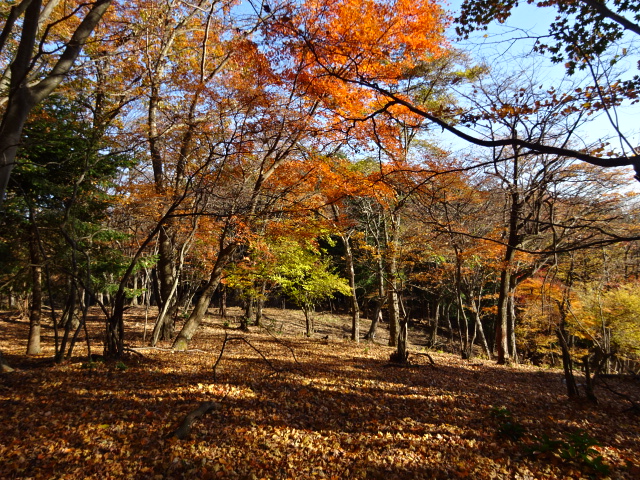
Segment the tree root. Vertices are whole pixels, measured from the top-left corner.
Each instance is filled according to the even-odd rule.
[[[393,367],[402,368],[417,368],[422,366],[411,363],[408,358],[410,353],[408,351],[405,359],[402,359],[395,351],[390,357],[389,363],[384,365],[385,368]],[[436,364],[431,355],[425,352],[412,352],[411,355],[422,355],[426,356],[429,360],[431,366],[435,367]]]
[[[168,437],[174,437],[181,440],[188,436],[195,420],[213,410],[217,410],[221,408],[221,404],[211,401],[209,402],[204,402],[196,409],[186,415],[181,424],[175,431],[168,435]]]

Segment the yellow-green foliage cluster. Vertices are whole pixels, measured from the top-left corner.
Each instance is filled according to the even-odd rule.
[[[618,346],[619,350],[623,353],[636,355],[640,355],[640,285],[627,285],[610,291],[605,294],[605,306],[604,313],[612,329],[612,335],[613,343]]]
[[[611,345],[621,354],[627,356],[640,356],[640,284],[624,284],[603,291],[595,288],[586,288],[579,295],[582,301],[581,309],[575,312],[575,318],[571,322],[574,330],[598,341],[603,340],[605,336],[610,336]]]

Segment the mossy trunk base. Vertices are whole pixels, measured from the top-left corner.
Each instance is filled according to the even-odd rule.
[[[188,340],[185,338],[180,336],[175,339],[172,349],[176,351],[186,351],[188,348]]]

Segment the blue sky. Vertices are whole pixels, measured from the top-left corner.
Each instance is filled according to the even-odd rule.
[[[454,45],[471,53],[474,58],[485,62],[502,70],[516,64],[515,57],[521,65],[529,60],[534,61],[534,55],[526,55],[532,51],[533,40],[527,37],[545,34],[556,13],[554,8],[540,8],[529,4],[524,0],[513,11],[512,16],[505,24],[501,25],[494,22],[486,32],[479,32],[465,42],[455,42]],[[545,87],[559,85],[565,76],[563,65],[555,65],[548,61],[544,61],[538,56],[536,60],[536,72],[545,84]],[[580,133],[586,143],[611,136],[614,131],[605,115],[601,115],[584,127]],[[624,130],[633,146],[640,144],[639,124],[635,118],[638,109],[634,106],[619,109],[618,114]],[[631,57],[620,67],[631,73],[637,73],[637,57]],[[463,0],[451,0],[442,4],[455,16]],[[451,139],[453,148],[465,148],[462,144],[455,139]],[[610,143],[614,148],[620,144],[617,140]],[[450,36],[455,39],[455,32],[451,31]]]

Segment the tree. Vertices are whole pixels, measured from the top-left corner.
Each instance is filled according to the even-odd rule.
[[[266,237],[266,228],[262,237],[252,238],[241,261],[235,262],[227,267],[224,277],[224,287],[238,290],[242,299],[245,303],[245,314],[241,321],[241,328],[246,329],[251,321],[255,321],[255,325],[260,325],[264,302],[273,285],[270,277],[275,271],[277,260],[271,252],[270,247],[275,239]]]
[[[360,339],[360,309],[357,296],[357,289],[354,257],[353,253],[351,236],[357,231],[354,227],[346,229],[341,229],[339,235],[344,251],[345,269],[348,279],[351,292],[351,312],[352,318],[351,339],[358,343]],[[334,203],[332,207],[335,223],[340,222],[340,208]]]
[[[553,153],[582,160],[597,166],[610,167],[629,165],[634,167],[638,176],[640,172],[640,161],[634,147],[625,136],[616,118],[615,108],[628,99],[635,104],[640,84],[640,78],[637,73],[626,79],[614,79],[607,75],[599,75],[599,65],[614,65],[627,60],[627,48],[618,48],[621,41],[640,34],[638,19],[639,6],[633,2],[608,2],[593,0],[580,0],[573,2],[552,1],[536,3],[538,8],[557,9],[557,15],[549,26],[549,36],[537,38],[533,51],[550,55],[550,60],[555,63],[563,63],[568,74],[572,75],[579,71],[587,71],[592,77],[593,84],[589,87],[576,89],[573,96],[582,98],[582,109],[586,112],[605,111],[616,135],[620,138],[623,155],[609,154],[604,158],[597,154],[568,149],[564,152],[548,150],[544,142],[524,142],[519,145],[540,153]],[[474,30],[485,30],[492,21],[505,22],[518,5],[518,1],[497,2],[489,0],[467,0],[462,3],[460,14],[456,20],[456,30],[461,37],[468,37]]]
[[[332,272],[327,259],[323,259],[317,248],[310,244],[302,245],[284,240],[274,247],[274,252],[278,260],[275,272],[271,278],[293,302],[303,310],[306,322],[306,334],[309,338],[313,334],[315,329],[312,314],[316,306],[320,301],[333,298],[336,293],[340,293],[344,295],[351,295],[352,291],[347,280]]]
[[[494,295],[495,277],[501,262],[497,259],[502,248],[489,240],[497,228],[491,209],[495,201],[487,191],[487,180],[480,175],[462,171],[439,176],[421,188],[413,203],[410,215],[415,221],[423,226],[423,243],[430,246],[427,250],[430,254],[419,260],[412,275],[412,283],[436,295],[439,303],[445,298],[453,297],[457,312],[461,351],[462,356],[466,358],[473,356],[473,344],[478,337],[486,355],[490,356],[490,349],[484,333],[483,316],[495,309]],[[467,311],[473,316],[473,326],[468,325]],[[454,164],[441,166],[442,170],[454,169]]]
[[[24,125],[31,110],[55,90],[70,71],[87,40],[100,21],[112,2],[108,0],[98,0],[94,3],[86,6],[81,5],[69,14],[66,10],[59,16],[58,1],[52,1],[43,6],[42,0],[23,0],[10,8],[6,16],[0,37],[0,53],[6,54],[3,69],[6,73],[2,80],[3,87],[7,89],[3,96],[5,105],[0,127],[0,206],[3,202],[11,172],[15,165],[15,159]],[[50,53],[44,54],[47,50],[60,53],[56,56]],[[39,42],[39,48],[35,48]]]
[[[637,22],[640,6],[632,2],[614,2],[610,4],[595,0],[578,0],[574,2],[564,2],[556,0],[537,4],[538,8],[556,8],[558,14],[549,27],[549,36],[556,44],[547,44],[545,39],[539,38],[535,46],[536,51],[552,54],[551,60],[557,63],[564,62],[568,73],[572,74],[577,70],[588,70],[590,62],[602,55],[610,48],[615,48],[617,44],[628,33],[640,36],[640,26]],[[514,0],[499,3],[491,0],[465,0],[462,4],[456,27],[457,33],[462,36],[467,36],[475,30],[485,30],[490,22],[495,21],[503,23],[507,20],[518,3]],[[629,91],[619,93],[635,98],[632,90],[637,89],[640,78],[635,76],[625,84]],[[613,63],[620,61],[622,57],[613,57]],[[533,4],[534,0],[528,0],[528,4]]]
[[[333,93],[326,94],[334,103],[334,109],[340,117],[356,124],[368,121],[382,114],[408,111],[473,145],[496,149],[507,147],[519,148],[523,153],[554,155],[583,161],[599,167],[633,166],[640,173],[640,159],[617,125],[613,131],[622,138],[622,152],[608,151],[599,142],[584,149],[550,143],[540,139],[517,136],[506,138],[485,138],[481,132],[492,120],[481,121],[461,108],[433,108],[415,101],[411,85],[404,81],[404,72],[411,69],[416,59],[441,55],[439,39],[437,6],[431,4],[432,14],[422,14],[437,22],[429,26],[423,23],[405,23],[423,43],[423,54],[410,55],[415,44],[403,43],[406,39],[390,28],[383,34],[380,48],[367,50],[370,44],[365,41],[358,43],[359,52],[346,52],[335,47],[335,39],[325,32],[343,32],[338,28],[290,28],[286,31],[300,41],[297,46],[310,57],[309,71],[315,74],[319,85],[333,84]],[[589,67],[590,62],[606,48],[612,46],[623,30],[635,33],[640,30],[634,19],[625,18],[617,13],[629,12],[631,16],[638,9],[627,2],[616,3],[617,14],[601,2],[586,0],[575,2],[542,2],[560,8],[561,19],[551,31],[561,42],[566,20],[583,7],[587,13],[586,24],[604,28],[604,42],[592,41],[595,30],[585,29],[581,21],[574,23],[575,42],[570,50],[573,56],[587,51],[575,65]],[[550,88],[547,102],[558,105],[568,102],[575,102],[575,108],[584,113],[604,112],[611,120],[615,119],[614,108],[626,100],[633,102],[637,95],[637,78],[627,81],[605,83],[608,77],[596,75],[591,86],[578,88],[569,95],[559,96]],[[483,0],[464,3],[473,6],[472,13],[462,13],[458,21],[469,29],[484,25],[495,19],[503,20],[517,3]],[[390,61],[384,54],[395,50],[390,45],[387,51],[384,41],[394,38],[396,47],[404,44],[402,61]],[[367,99],[358,102],[339,100],[348,91],[351,98]],[[557,47],[540,47],[540,52],[559,51]],[[316,20],[323,25],[328,22],[320,15]],[[376,27],[380,27],[388,17],[384,17]],[[342,84],[337,87],[328,77]],[[416,8],[424,8],[426,4],[420,3]],[[340,18],[336,13],[332,18]],[[562,57],[552,57],[556,61]]]
[[[60,360],[71,353],[82,324],[74,320],[80,310],[83,321],[90,302],[98,289],[100,271],[115,273],[122,259],[115,250],[104,248],[108,239],[120,236],[118,232],[106,229],[103,223],[114,198],[108,191],[121,168],[130,166],[130,158],[113,150],[106,138],[102,126],[88,120],[89,115],[82,98],[67,99],[62,93],[51,96],[34,108],[33,114],[25,125],[23,147],[16,158],[20,159],[10,183],[5,204],[5,229],[9,228],[23,237],[28,249],[28,260],[31,276],[30,329],[27,351],[31,354],[40,353],[40,333],[42,310],[47,295],[52,317],[56,347],[56,358]],[[56,312],[62,298],[65,305],[59,318]],[[59,339],[59,328],[64,332]]]

